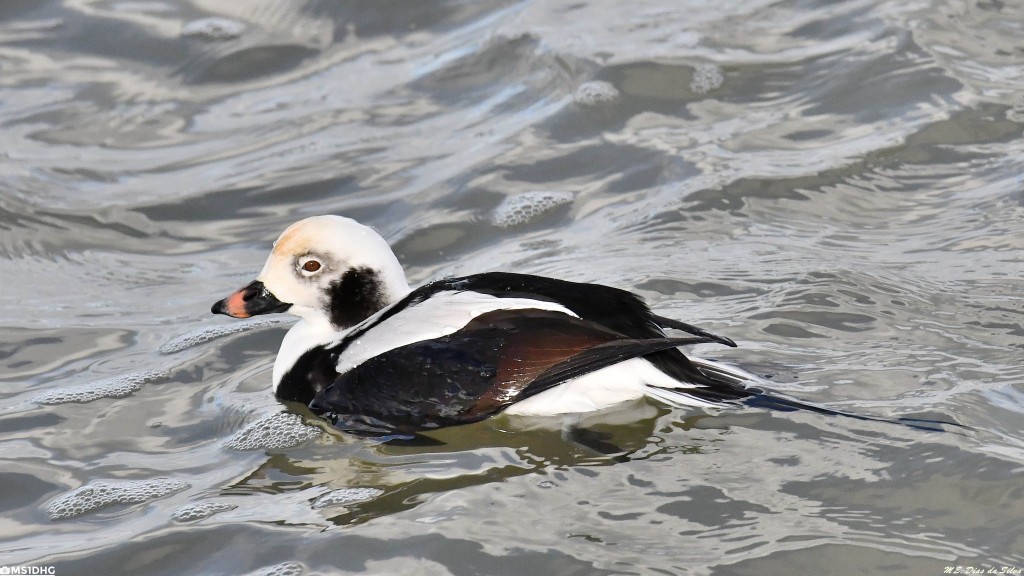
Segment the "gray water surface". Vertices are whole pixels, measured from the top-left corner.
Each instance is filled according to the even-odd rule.
[[[547,574],[940,574],[1024,569],[1024,367],[1024,138],[1024,6],[1010,1],[613,1],[437,2],[8,0],[0,3],[0,486],[0,566],[51,566],[59,576],[107,574]],[[209,305],[253,278],[279,232],[302,216],[345,214],[377,228],[395,248],[412,282],[489,270],[529,272],[634,289],[660,312],[731,336],[741,347],[693,350],[770,378],[771,390],[864,416],[946,419],[967,427],[934,433],[900,425],[749,407],[707,412],[641,402],[582,423],[616,451],[606,455],[534,422],[505,417],[436,432],[437,446],[390,445],[335,432],[300,407],[280,405],[269,391],[273,357],[289,322],[284,316],[241,323],[209,314]]]

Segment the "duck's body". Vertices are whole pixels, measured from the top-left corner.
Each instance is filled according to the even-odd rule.
[[[736,346],[731,340],[678,321],[656,316],[636,295],[614,288],[522,274],[488,273],[438,281],[410,290],[392,250],[373,230],[336,215],[301,220],[282,234],[257,281],[214,305],[213,311],[239,317],[286,310],[302,318],[285,336],[273,370],[274,391],[280,399],[303,402],[344,429],[366,432],[403,433],[480,420],[498,412],[539,416],[594,411],[648,395],[677,404],[716,406],[760,393],[745,386],[743,373],[688,359],[677,347],[706,341]],[[679,338],[667,337],[665,329],[681,330],[693,336]]]
[[[275,367],[276,394],[279,398],[302,402],[346,428],[368,425],[405,431],[472,422],[499,412],[538,416],[595,411],[650,394],[665,397],[673,388],[675,403],[708,406],[750,395],[743,387],[708,377],[692,364],[675,346],[714,341],[713,337],[667,338],[655,315],[632,294],[617,289],[520,274],[490,273],[438,281],[422,287],[325,343],[292,346],[291,332]],[[292,328],[302,335],[304,326]]]

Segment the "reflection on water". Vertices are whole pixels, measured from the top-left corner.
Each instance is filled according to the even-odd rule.
[[[1024,103],[1019,5],[1008,2],[631,2],[394,3],[53,1],[0,3],[0,244],[1,304],[0,487],[3,563],[55,565],[58,574],[643,574],[940,573],[948,566],[1022,568],[1021,439],[1024,203],[1019,173]],[[641,402],[581,423],[577,429],[504,417],[433,433],[430,441],[388,445],[332,431],[301,407],[280,405],[269,393],[270,366],[289,320],[268,317],[237,325],[208,315],[209,303],[252,278],[278,232],[302,216],[340,212],[374,226],[392,243],[413,281],[500,268],[633,288],[666,315],[697,322],[740,341],[740,348],[697,350],[770,377],[773,389],[830,407],[877,416],[945,417],[971,427],[966,433],[932,433],[879,422],[749,409],[699,414]]]

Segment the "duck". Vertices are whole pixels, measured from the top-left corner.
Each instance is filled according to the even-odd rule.
[[[645,397],[674,406],[708,408],[768,402],[774,408],[836,412],[763,393],[753,375],[736,368],[686,355],[680,348],[703,343],[737,347],[733,340],[691,324],[656,314],[637,294],[614,287],[513,272],[488,272],[436,280],[411,289],[402,266],[385,239],[371,228],[340,215],[309,216],[289,226],[277,239],[262,269],[252,282],[213,304],[210,312],[237,318],[286,312],[300,319],[286,332],[272,368],[272,387],[279,401],[302,403],[341,430],[366,435],[406,435],[483,420],[500,413],[529,417],[577,415],[606,410]]]

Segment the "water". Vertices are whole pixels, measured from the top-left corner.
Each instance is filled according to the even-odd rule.
[[[1024,192],[1019,171],[1024,157],[1024,9],[1014,1],[857,1],[404,3],[9,0],[0,4],[0,299],[3,313],[0,335],[0,565],[53,566],[56,574],[923,574],[1024,568],[1021,419],[1024,403]],[[283,317],[240,324],[209,315],[209,304],[252,279],[278,232],[299,217],[343,213],[376,227],[395,247],[412,281],[500,268],[633,288],[662,312],[733,337],[741,348],[696,351],[771,377],[774,390],[869,416],[950,417],[971,430],[944,434],[849,419],[745,409],[705,413],[640,402],[585,424],[620,451],[601,455],[557,433],[506,417],[438,432],[436,446],[387,446],[332,431],[300,408],[280,406],[269,393],[270,367],[287,323]]]

